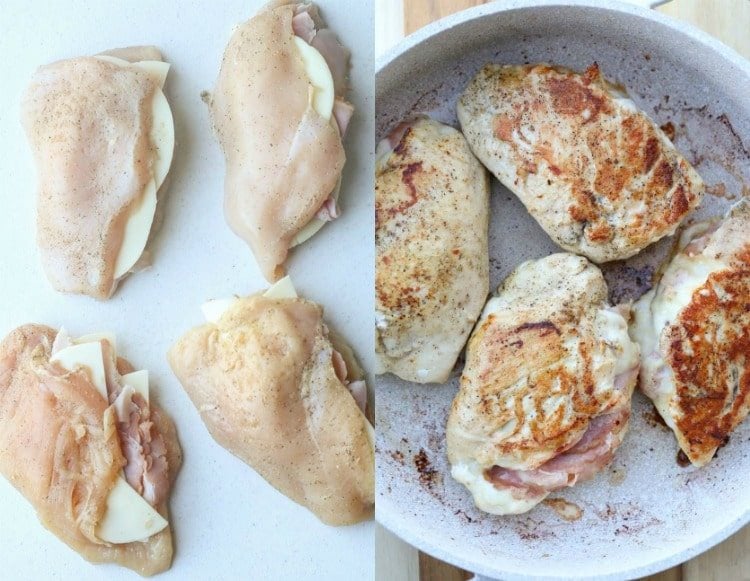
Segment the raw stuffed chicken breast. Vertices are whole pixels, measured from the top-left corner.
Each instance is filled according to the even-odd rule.
[[[326,223],[338,216],[337,201],[345,155],[342,141],[354,108],[346,101],[349,54],[323,22],[314,3],[272,2],[255,16],[237,28],[226,47],[217,83],[210,101],[211,118],[226,159],[224,214],[232,230],[249,245],[264,276],[270,281],[276,281],[284,275],[283,264],[291,247],[308,239]]]
[[[149,392],[148,371],[135,371],[127,361],[116,356],[114,338],[111,334],[96,334],[73,339],[66,332],[39,325],[25,325],[14,330],[0,344],[0,473],[12,483],[34,507],[42,524],[87,560],[97,563],[118,563],[147,577],[165,570],[171,566],[173,549],[168,510],[169,494],[181,462],[181,452],[172,420],[153,402]]]
[[[312,511],[322,521],[331,525],[346,525],[372,518],[374,499],[374,459],[372,427],[364,414],[367,396],[363,375],[351,351],[323,322],[321,307],[297,296],[287,277],[262,294],[210,302],[203,306],[208,323],[188,331],[169,351],[169,362],[215,440],[254,469],[281,493]]]
[[[108,299],[124,277],[149,263],[148,255],[144,253],[156,215],[157,195],[167,176],[174,151],[174,128],[170,107],[162,90],[169,67],[155,47],[130,47],[96,55],[60,61],[38,68],[23,98],[22,121],[36,161],[38,180],[37,209],[37,241],[45,273],[55,289],[62,292],[86,294],[99,299]]]

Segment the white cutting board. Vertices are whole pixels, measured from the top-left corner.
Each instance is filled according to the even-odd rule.
[[[373,579],[374,524],[330,528],[271,488],[260,476],[213,441],[165,360],[167,348],[188,328],[202,322],[199,305],[208,298],[253,292],[267,286],[245,244],[231,233],[222,215],[224,160],[210,130],[207,109],[199,94],[213,87],[224,48],[234,26],[250,17],[263,3],[255,0],[213,2],[132,0],[115,2],[2,0],[0,50],[3,55],[0,108],[0,336],[29,321],[65,327],[74,335],[105,329],[116,331],[119,351],[137,367],[150,370],[154,396],[176,422],[185,460],[171,497],[171,518],[175,541],[174,566],[158,579],[343,579]],[[35,68],[51,61],[137,44],[155,44],[172,65],[166,88],[175,118],[177,145],[166,198],[164,224],[153,246],[154,262],[152,269],[133,276],[106,302],[55,293],[43,275],[35,243],[35,172],[19,119],[20,98]],[[373,25],[371,2],[319,0],[325,20],[353,53],[350,97],[357,110],[346,140],[347,159],[341,197],[343,215],[293,254],[287,266],[299,293],[325,306],[327,320],[347,338],[368,370],[372,370],[373,254]],[[42,527],[29,503],[4,479],[0,478],[0,548],[3,579],[138,579],[137,574],[117,566],[89,564]]]

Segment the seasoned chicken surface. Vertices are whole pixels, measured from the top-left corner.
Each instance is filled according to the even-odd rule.
[[[274,2],[237,28],[226,47],[217,83],[210,104],[212,120],[226,159],[225,216],[232,230],[249,244],[264,275],[271,282],[283,277],[283,265],[290,247],[302,242],[326,222],[338,216],[336,200],[346,153],[341,142],[354,109],[345,99],[350,54],[323,23],[314,4]]]
[[[126,418],[116,410],[125,398],[118,398],[127,387],[122,377],[134,370],[123,358],[115,361],[112,346],[104,340],[106,389],[112,404],[100,392],[90,369],[79,367],[71,371],[50,358],[71,344],[65,333],[40,325],[25,325],[11,332],[0,344],[0,471],[33,505],[43,525],[88,561],[121,564],[147,577],[170,568],[173,551],[170,525],[145,539],[126,543],[105,542],[104,522],[118,519],[117,510],[142,509],[136,504],[117,505],[110,496],[119,481],[125,480],[139,495],[163,517],[168,519],[167,498],[181,462],[181,452],[173,423],[157,406],[136,396],[126,402]]]
[[[22,121],[36,161],[38,178],[37,213],[37,240],[45,273],[57,291],[87,294],[99,299],[111,297],[121,279],[136,267],[148,240],[156,208],[157,191],[164,181],[172,158],[174,137],[171,113],[162,88],[169,67],[155,47],[133,47],[109,51],[100,55],[64,60],[38,68],[23,98]]]
[[[515,514],[528,511],[552,492],[593,476],[610,461],[625,435],[639,363],[639,349],[628,337],[627,324],[619,309],[607,306],[607,286],[599,270],[584,258],[564,253],[521,264],[500,286],[497,296],[489,300],[468,343],[466,361],[459,392],[453,402],[447,424],[447,450],[453,477],[469,489],[478,508],[494,514]]]
[[[378,148],[379,155],[376,170],[376,352],[379,359],[379,373],[391,372],[407,380],[422,383],[442,382],[447,379],[489,293],[488,231],[489,209],[489,183],[487,173],[471,152],[466,141],[458,131],[427,118],[401,124]]]
[[[662,130],[633,104],[624,92],[606,81],[595,64],[583,74],[547,65],[505,66],[488,64],[475,76],[459,99],[457,110],[462,129],[475,154],[502,183],[520,198],[530,213],[559,246],[599,263],[631,257],[652,243],[674,232],[684,218],[701,201],[703,186],[701,178],[674,147]]]
[[[169,351],[169,362],[215,440],[221,445],[248,464],[280,492],[310,510],[326,524],[345,525],[372,518],[374,499],[374,458],[372,428],[351,393],[364,385],[348,349],[333,347],[322,319],[322,308],[313,303],[299,298],[272,298],[257,295],[235,300],[216,321],[191,329]]]
[[[666,423],[674,432],[680,447],[695,466],[702,466],[708,463],[750,411],[750,202],[744,200],[735,205],[723,222],[700,222],[684,231],[672,260],[663,268],[663,275],[656,286],[637,301],[634,308],[635,317],[630,335],[639,342],[643,355],[640,377],[640,387],[653,402]]]

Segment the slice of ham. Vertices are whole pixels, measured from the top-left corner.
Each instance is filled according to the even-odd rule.
[[[322,221],[331,221],[335,219],[339,216],[339,212],[335,198],[333,196],[329,196],[323,204],[316,214],[316,218]]]
[[[366,382],[363,380],[356,380],[358,381],[353,381],[347,384],[347,387],[352,395],[361,411],[365,414],[367,405],[367,393]]]
[[[578,442],[571,448],[546,462],[534,470],[515,470],[494,466],[485,472],[485,478],[497,488],[510,490],[513,496],[520,499],[525,498],[543,497],[551,492],[574,484],[579,481],[591,478],[612,460],[615,452],[621,442],[628,423],[629,410],[626,406],[616,411],[598,416],[591,421],[587,430]]]
[[[307,10],[300,12],[296,13],[292,20],[292,25],[294,33],[297,37],[301,38],[310,45],[317,32],[315,24],[312,18]]]
[[[129,408],[128,422],[119,422],[117,427],[123,454],[127,462],[123,472],[127,481],[151,506],[156,506],[166,498],[169,491],[168,467],[164,440],[151,419],[151,412],[148,404],[141,395],[136,393],[132,397]]]
[[[315,5],[309,4],[301,4],[296,7],[292,23],[294,34],[318,50],[324,58],[331,72],[334,83],[335,97],[333,109],[333,115],[341,137],[343,140],[355,108],[342,98],[348,90],[347,79],[349,67],[350,53],[338,40],[335,34],[327,28],[318,31],[321,21]],[[326,200],[316,214],[316,218],[324,222],[336,219],[340,215],[335,200],[331,194]]]
[[[109,403],[117,407],[122,406],[127,413],[127,421],[117,421],[117,429],[121,450],[126,462],[123,470],[126,481],[152,506],[159,506],[167,497],[170,489],[169,470],[167,459],[167,450],[164,439],[152,417],[153,412],[148,403],[140,394],[134,392],[132,388],[127,388],[118,369],[118,363],[113,346],[106,340],[101,341]],[[119,397],[127,390],[125,402]],[[118,417],[125,415],[117,413]]]
[[[349,122],[354,112],[354,108],[351,104],[339,97],[336,97],[334,101],[333,114],[339,129],[340,134],[343,140],[347,130]]]
[[[365,380],[349,380],[347,366],[343,356],[335,349],[332,352],[332,363],[336,376],[349,391],[356,402],[362,413],[366,413],[367,399],[367,390]]]
[[[339,41],[336,35],[329,29],[325,28],[318,31],[315,35],[310,44],[323,56],[330,69],[334,81],[335,95],[340,96],[345,95],[348,89],[347,79],[350,59],[350,53]]]

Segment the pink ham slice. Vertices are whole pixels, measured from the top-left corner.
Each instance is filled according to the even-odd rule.
[[[345,360],[341,354],[334,349],[332,353],[332,363],[337,377],[349,391],[360,409],[362,413],[366,413],[367,395],[366,383],[362,380],[358,380],[352,381],[348,380],[348,372]]]
[[[169,491],[168,465],[166,456],[167,452],[163,437],[158,431],[151,417],[151,412],[148,404],[140,394],[135,394],[131,400],[129,418],[127,422],[118,422],[118,432],[123,453],[127,461],[124,471],[127,482],[152,506],[157,506],[166,498]]]
[[[124,422],[117,421],[117,429],[122,453],[126,461],[123,471],[127,482],[152,506],[159,506],[167,497],[170,489],[169,470],[166,445],[152,414],[159,413],[151,409],[147,401],[136,392],[128,403],[128,420]],[[106,383],[110,405],[116,401],[124,386],[121,375],[118,370],[113,348],[105,339],[102,344]],[[55,341],[62,335],[61,341],[68,340],[67,334],[62,329]]]
[[[485,472],[485,478],[498,489],[509,489],[513,497],[530,499],[544,496],[553,491],[573,485],[577,482],[591,478],[611,461],[621,441],[627,426],[630,413],[628,407],[620,410],[598,416],[591,421],[587,430],[579,441],[571,448],[546,462],[534,470],[513,470],[495,466]]]

